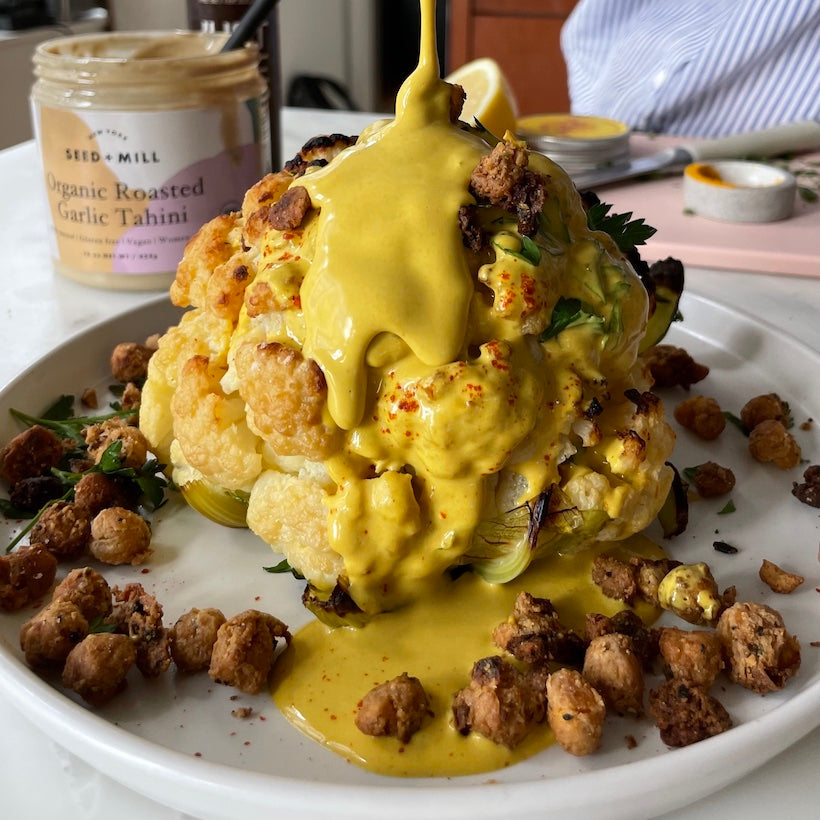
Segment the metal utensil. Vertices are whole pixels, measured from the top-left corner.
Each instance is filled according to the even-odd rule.
[[[820,149],[820,123],[806,120],[720,138],[702,140],[670,148],[649,156],[636,158],[620,163],[571,175],[578,190],[592,189],[615,182],[658,171],[680,169],[689,163],[701,160],[775,156],[786,153]]]

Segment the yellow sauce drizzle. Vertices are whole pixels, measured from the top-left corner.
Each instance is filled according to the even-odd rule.
[[[602,595],[589,579],[593,558],[603,551],[621,556],[636,554],[656,558],[662,555],[661,549],[642,536],[634,536],[617,547],[602,544],[574,555],[552,557],[532,567],[513,584],[491,585],[470,573],[401,609],[374,617],[363,629],[341,628],[333,630],[316,621],[300,630],[274,670],[273,698],[287,719],[301,731],[330,750],[371,771],[394,776],[455,776],[499,769],[536,754],[554,741],[546,723],[538,724],[517,748],[510,750],[475,733],[463,738],[451,724],[452,695],[468,684],[472,664],[480,658],[503,653],[490,640],[493,628],[510,616],[516,594],[521,590],[552,600],[564,624],[583,634],[586,612],[614,615],[623,605]],[[372,687],[405,672],[420,679],[429,697],[434,716],[406,745],[394,738],[366,736],[355,727],[354,719],[357,703]],[[635,610],[649,624],[659,613],[644,603]]]
[[[399,91],[395,120],[348,151],[323,170],[305,176],[303,182],[314,205],[320,208],[315,259],[300,290],[307,332],[303,351],[320,365],[327,379],[329,410],[337,425],[348,430],[359,422],[364,411],[365,383],[364,359],[368,346],[379,333],[390,332],[402,338],[421,361],[434,367],[454,360],[462,350],[473,287],[463,252],[456,213],[472,199],[468,192],[469,176],[487,147],[476,137],[451,127],[449,120],[450,86],[440,79],[433,30],[435,0],[423,0],[421,62]],[[400,260],[401,276],[393,265]]]

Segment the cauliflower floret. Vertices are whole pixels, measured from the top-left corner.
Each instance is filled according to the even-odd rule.
[[[233,213],[219,215],[203,226],[187,243],[183,257],[177,269],[175,280],[170,289],[170,296],[173,304],[183,307],[189,306],[204,307],[206,303],[206,288],[215,268],[227,262],[237,251],[241,250],[241,230],[237,227],[238,215]]]
[[[248,527],[276,550],[282,553],[292,567],[311,580],[314,585],[328,589],[332,588],[343,571],[343,558],[330,548],[327,529],[328,513],[325,503],[327,476],[323,482],[316,464],[293,475],[267,469],[256,481],[250,495],[247,517]]]
[[[226,397],[218,384],[225,368],[211,363],[206,356],[193,356],[183,366],[178,386],[171,402],[174,435],[187,462],[215,484],[230,490],[244,490],[249,488],[262,469],[260,442],[248,427],[245,417],[245,406],[239,397]]]
[[[199,310],[193,310],[184,314],[179,324],[171,328],[160,339],[158,349],[148,362],[148,378],[143,387],[140,410],[140,428],[151,444],[151,449],[166,463],[170,457],[170,447],[173,436],[173,417],[171,411],[171,401],[178,384],[181,368],[192,356],[199,355],[207,356],[216,361],[223,360],[226,355],[232,329],[229,321]]]
[[[277,452],[284,455],[304,455],[312,459],[322,459],[330,455],[338,444],[338,429],[329,419],[325,421],[327,387],[323,373],[312,360],[304,358],[299,351],[277,342],[259,344],[245,344],[237,350],[234,363],[239,380],[239,392],[246,403],[249,425]]]

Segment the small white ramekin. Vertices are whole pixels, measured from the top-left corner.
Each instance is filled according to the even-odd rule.
[[[796,191],[796,180],[791,173],[771,165],[756,162],[728,161],[699,162],[688,165],[683,173],[683,186],[685,207],[696,214],[711,219],[730,222],[768,222],[785,219],[791,216],[794,210]]]

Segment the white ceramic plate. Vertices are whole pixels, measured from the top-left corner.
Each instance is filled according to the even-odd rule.
[[[740,599],[763,601],[778,609],[803,645],[803,667],[783,692],[761,697],[732,686],[718,693],[737,725],[727,733],[684,749],[667,751],[649,721],[614,720],[608,723],[603,751],[580,760],[553,748],[517,766],[488,775],[451,779],[391,779],[369,774],[316,745],[288,725],[267,696],[251,698],[200,676],[186,678],[172,674],[148,683],[133,673],[127,691],[96,713],[25,667],[18,644],[19,625],[32,611],[0,616],[0,693],[56,741],[115,780],[163,804],[207,820],[308,816],[329,813],[338,818],[501,818],[559,818],[571,812],[574,820],[639,820],[677,808],[721,788],[768,760],[820,724],[820,650],[808,645],[819,638],[818,513],[790,496],[792,481],[800,479],[803,467],[787,472],[752,461],[741,433],[729,427],[717,442],[706,444],[682,432],[674,461],[680,469],[711,459],[734,468],[739,483],[731,495],[738,511],[719,516],[726,499],[693,503],[690,528],[669,547],[673,556],[685,562],[708,561],[720,585],[736,584]],[[249,607],[268,610],[296,628],[307,619],[299,602],[300,582],[261,571],[276,558],[249,532],[222,529],[174,502],[155,516],[153,560],[145,567],[105,570],[111,583],[140,582],[163,603],[169,624],[191,606],[218,606],[229,616]],[[797,426],[810,417],[820,419],[819,356],[785,334],[701,297],[687,295],[682,304],[685,322],[675,326],[668,340],[682,345],[712,369],[708,379],[692,390],[714,395],[725,409],[737,413],[748,397],[775,390],[790,403]],[[9,406],[36,413],[62,392],[79,393],[87,385],[107,385],[107,356],[117,341],[141,339],[174,321],[176,314],[163,299],[82,333],[25,372],[0,397],[0,442],[18,430],[6,410]],[[777,596],[761,584],[756,573],[764,556],[806,576],[806,583],[790,596]],[[794,429],[807,460],[820,461],[820,434],[816,423],[808,430]],[[711,545],[718,538],[739,547],[737,555],[718,554]],[[231,715],[236,706],[252,706],[253,716],[243,721]],[[671,390],[665,395],[669,409],[686,394]],[[627,733],[639,740],[637,748],[627,749]]]

